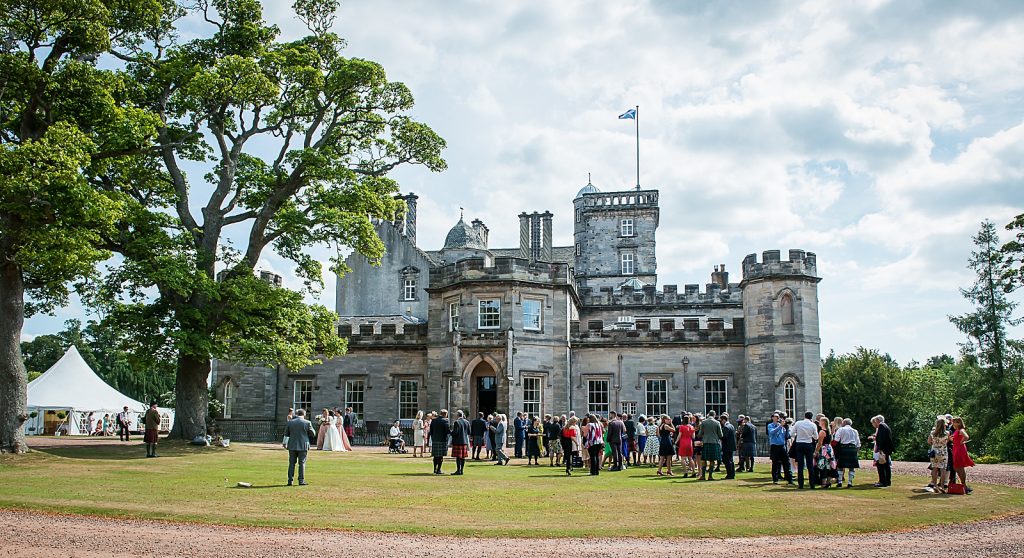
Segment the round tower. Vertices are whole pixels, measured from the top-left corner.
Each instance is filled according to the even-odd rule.
[[[758,420],[767,419],[775,409],[782,410],[791,416],[801,416],[805,411],[822,412],[820,338],[819,329],[817,283],[821,280],[816,273],[816,254],[798,249],[789,250],[788,260],[783,261],[779,250],[763,251],[761,263],[753,253],[743,259],[741,284],[745,334],[746,396],[749,413]]]

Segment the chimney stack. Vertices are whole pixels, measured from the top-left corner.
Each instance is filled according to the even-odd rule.
[[[729,274],[725,270],[725,264],[715,265],[711,278],[711,283],[719,286],[723,290],[727,289],[729,284]]]

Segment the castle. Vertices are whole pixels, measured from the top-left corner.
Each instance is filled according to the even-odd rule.
[[[725,265],[716,266],[703,290],[697,284],[657,286],[656,233],[660,218],[658,190],[600,191],[589,182],[573,200],[574,246],[552,246],[552,213],[520,213],[518,248],[490,248],[488,227],[477,219],[468,224],[461,218],[448,233],[442,250],[424,251],[416,245],[416,195],[402,196],[408,211],[394,221],[377,223],[377,232],[387,248],[379,267],[355,253],[345,260],[352,271],[337,281],[338,333],[350,340],[348,354],[302,370],[250,367],[221,361],[214,364],[212,385],[225,404],[225,420],[281,421],[289,408],[353,407],[359,419],[382,423],[411,418],[420,410],[463,409],[469,413],[522,410],[532,414],[617,411],[647,415],[674,414],[680,411],[745,413],[763,421],[777,408],[792,414],[821,410],[820,357],[816,254],[792,249],[785,260],[776,249],[743,258],[741,282],[731,283]]]

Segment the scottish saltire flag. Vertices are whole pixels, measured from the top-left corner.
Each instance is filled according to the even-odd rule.
[[[634,108],[635,109],[630,109],[617,117],[620,119],[636,119],[636,109]]]

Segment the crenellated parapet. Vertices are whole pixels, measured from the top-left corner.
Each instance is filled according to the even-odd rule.
[[[347,339],[350,347],[367,346],[391,346],[402,345],[415,346],[426,345],[428,338],[428,323],[419,323],[385,322],[370,320],[348,319],[337,326],[338,335]]]
[[[478,257],[464,259],[435,268],[431,272],[430,287],[435,289],[444,287],[465,281],[518,281],[554,284],[568,284],[570,280],[568,264],[555,262],[544,262],[515,257],[500,256],[491,258]]]
[[[739,304],[743,301],[739,284],[729,284],[723,289],[721,284],[709,283],[704,285],[704,290],[697,284],[686,284],[681,293],[676,285],[664,285],[660,291],[652,284],[636,290],[632,286],[624,285],[618,289],[603,287],[596,289],[584,287],[579,294],[584,306],[627,306],[692,305]]]
[[[721,318],[659,318],[637,318],[630,329],[619,329],[617,323],[609,323],[602,320],[574,321],[570,323],[570,331],[574,344],[629,344],[706,343],[743,344],[745,337],[744,318],[735,318],[728,320]]]
[[[767,250],[762,253],[762,259],[759,263],[756,254],[750,254],[745,257],[742,264],[743,283],[767,277],[809,277],[818,279],[816,268],[816,254],[798,249],[791,249],[788,253],[788,260],[782,260],[780,250]]]

